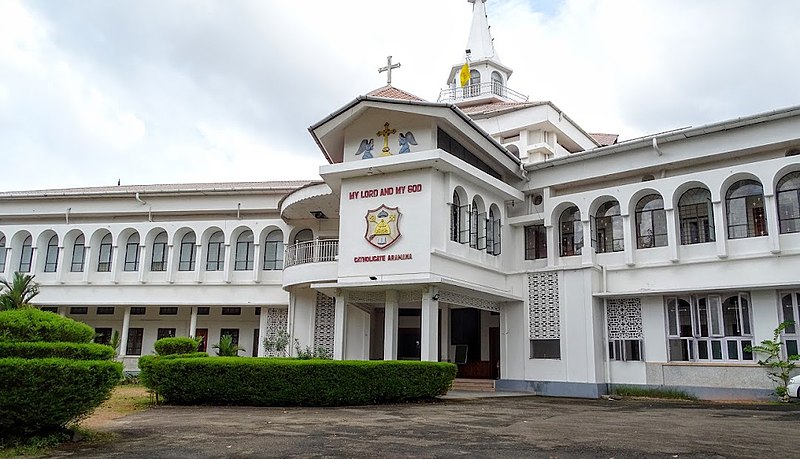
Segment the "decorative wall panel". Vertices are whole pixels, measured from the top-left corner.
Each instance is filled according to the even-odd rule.
[[[607,317],[608,337],[610,340],[619,339],[642,339],[642,324],[641,303],[640,298],[607,299]]]
[[[455,305],[468,307],[496,312],[499,312],[500,308],[498,302],[491,301],[473,297],[454,292],[447,290],[439,290],[439,302],[449,303]]]
[[[262,341],[266,338],[275,339],[280,332],[288,333],[287,325],[288,319],[288,308],[262,308],[262,314],[266,314],[266,325],[265,336],[260,338]],[[273,350],[268,352],[266,355],[272,357],[282,356],[284,355]]]
[[[329,355],[333,355],[334,345],[335,311],[335,303],[334,298],[325,295],[317,291],[315,317],[314,340],[313,349],[324,348]]]
[[[530,339],[560,339],[560,314],[558,273],[554,272],[528,273],[528,285],[529,329]]]

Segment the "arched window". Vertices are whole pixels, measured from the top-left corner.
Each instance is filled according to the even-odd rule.
[[[235,256],[235,262],[234,269],[238,271],[247,270],[253,270],[254,250],[254,240],[253,231],[247,230],[240,234],[237,240]]]
[[[20,255],[19,272],[26,273],[31,271],[32,258],[33,254],[32,243],[32,236],[29,235],[23,242]]]
[[[763,189],[760,183],[754,180],[747,179],[736,182],[729,188],[726,194],[726,203],[728,234],[729,239],[747,238],[767,235],[767,226],[763,195]]]
[[[786,175],[778,182],[777,189],[777,200],[780,234],[800,232],[800,172],[794,172]]]
[[[183,236],[181,240],[179,259],[179,271],[194,271],[195,267],[196,249],[196,237],[194,232],[190,231]]]
[[[154,238],[152,249],[151,271],[166,271],[167,267],[167,233],[163,231]]]
[[[597,253],[618,252],[624,250],[624,242],[622,220],[619,203],[614,200],[606,202],[599,207],[595,215],[595,228],[594,232],[595,242],[594,246]]]
[[[313,240],[313,232],[309,229],[304,229],[296,233],[294,243],[308,242]]]
[[[218,231],[214,233],[209,237],[206,270],[209,271],[222,271],[224,268],[224,258],[225,252],[223,231]]]
[[[72,272],[83,272],[84,268],[85,256],[85,238],[83,234],[80,234],[75,240],[73,247],[71,263],[70,270]]]
[[[488,254],[496,256],[501,254],[501,223],[499,209],[492,205],[489,211],[488,218],[486,221],[486,248]]]
[[[503,78],[498,71],[493,71],[491,75],[492,87],[492,92],[497,95],[504,96],[504,87]]]
[[[480,95],[480,91],[481,79],[480,73],[476,70],[470,70],[470,79],[469,86],[465,88],[467,93],[466,96],[471,97]]]
[[[263,270],[281,270],[283,267],[283,257],[284,253],[283,240],[283,233],[279,230],[273,230],[266,236],[264,246],[264,253]]]
[[[568,256],[579,255],[582,253],[583,239],[583,234],[579,208],[572,206],[563,211],[559,219],[559,223],[561,239],[561,256]]]
[[[637,239],[637,249],[649,248],[666,246],[668,241],[667,236],[667,228],[666,215],[662,197],[657,194],[650,194],[640,199],[636,206],[635,212]]]
[[[55,235],[49,239],[46,250],[45,257],[44,272],[56,272],[58,267],[58,254],[59,250],[58,243],[58,237]]]
[[[693,188],[683,193],[678,202],[678,210],[680,223],[681,239],[681,244],[686,245],[709,242],[715,241],[714,227],[713,206],[711,199],[711,194],[709,190],[704,188]]]
[[[112,264],[112,237],[110,233],[107,233],[102,239],[100,245],[98,255],[98,259],[97,272],[110,272]]]
[[[481,236],[481,222],[485,223],[486,218],[485,213],[480,213],[480,208],[477,201],[473,199],[469,215],[469,247],[483,250],[485,247],[485,234]]]
[[[6,239],[4,235],[0,235],[0,273],[5,272],[6,258],[7,251],[6,244]]]
[[[461,236],[460,238],[462,224],[461,219],[461,204],[458,192],[454,191],[453,196],[453,201],[451,205],[450,220],[450,240],[456,242],[461,242]]]
[[[126,245],[124,268],[123,266],[124,271],[138,271],[139,267],[139,246],[140,238],[138,233],[133,233],[128,238]]]

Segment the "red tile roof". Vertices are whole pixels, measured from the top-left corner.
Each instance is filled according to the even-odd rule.
[[[618,141],[619,135],[617,134],[593,133],[588,134],[598,143],[602,146],[606,146],[616,144]]]
[[[425,100],[408,92],[394,87],[390,85],[386,85],[386,86],[376,89],[366,94],[367,96],[412,101],[425,102]]]

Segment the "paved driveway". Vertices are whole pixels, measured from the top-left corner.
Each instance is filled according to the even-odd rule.
[[[119,434],[116,442],[90,447],[72,445],[55,452],[52,457],[125,457],[180,458],[292,456],[313,457],[422,457],[445,456],[485,457],[775,457],[800,457],[797,432],[800,425],[800,405],[783,406],[723,405],[637,401],[576,400],[533,397],[504,397],[480,399],[450,399],[439,403],[337,408],[158,407],[110,422],[105,429]]]

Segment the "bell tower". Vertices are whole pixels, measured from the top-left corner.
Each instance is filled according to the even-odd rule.
[[[495,102],[522,102],[527,101],[527,97],[508,88],[507,82],[513,71],[502,63],[496,50],[491,36],[485,4],[487,0],[468,0],[473,6],[473,13],[469,36],[464,53],[464,60],[451,68],[447,81],[448,87],[440,92],[439,101],[453,103],[459,106],[464,106]]]

